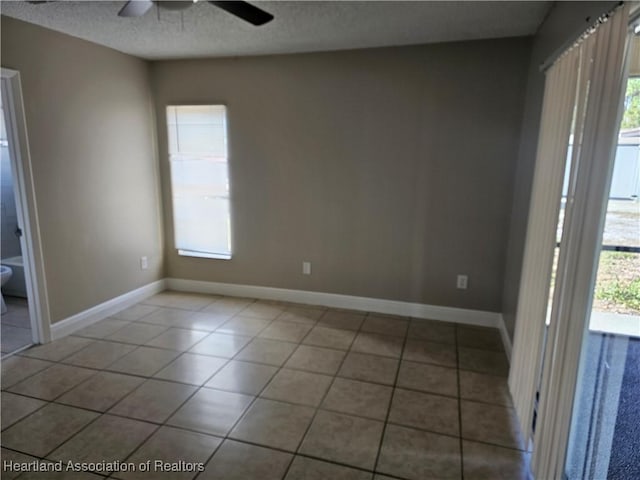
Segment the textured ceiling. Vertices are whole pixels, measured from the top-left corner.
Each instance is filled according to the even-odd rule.
[[[254,55],[363,48],[533,35],[553,2],[485,2],[481,1],[459,2],[394,1],[324,2],[306,1],[252,2],[275,16],[275,20],[261,27],[255,27],[202,0],[181,13],[155,7],[141,18],[121,18],[116,15],[125,1],[62,1],[32,4],[21,1],[1,1],[2,14],[62,32],[147,59],[162,59]]]

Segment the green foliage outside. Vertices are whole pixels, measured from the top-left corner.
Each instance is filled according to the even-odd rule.
[[[613,311],[619,313],[636,314],[640,313],[640,254],[631,253],[605,251],[601,253],[595,292],[595,296],[598,310]]]
[[[621,128],[624,129],[640,128],[640,77],[636,77],[634,78],[629,78],[627,88],[625,99],[625,110],[622,121]]]

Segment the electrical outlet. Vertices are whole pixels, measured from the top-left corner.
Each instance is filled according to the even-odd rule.
[[[140,258],[140,266],[141,270],[147,270],[149,266],[148,263],[148,258],[147,256],[143,256],[141,257]]]
[[[304,261],[302,265],[302,273],[305,275],[311,275],[311,263],[307,261]]]
[[[466,275],[458,275],[457,278],[457,283],[456,285],[457,289],[467,289],[468,283],[468,276]]]

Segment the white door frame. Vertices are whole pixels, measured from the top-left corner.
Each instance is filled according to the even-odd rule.
[[[51,341],[50,322],[50,314],[46,283],[44,260],[41,241],[32,168],[28,140],[20,77],[19,71],[1,68],[1,82],[3,105],[14,185],[18,221],[23,233],[20,239],[28,299],[33,343],[46,343]]]

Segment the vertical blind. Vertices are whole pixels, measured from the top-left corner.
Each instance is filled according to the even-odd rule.
[[[182,255],[199,256],[217,258],[231,258],[231,246],[229,188],[227,152],[226,108],[220,105],[167,106],[167,121],[169,141],[169,156],[171,171],[174,234],[175,246]]]
[[[518,303],[512,360],[509,378],[509,385],[525,442],[530,441],[535,398],[540,372],[549,285],[556,239],[556,232],[569,139],[574,104],[580,54],[579,49],[574,49],[560,59],[547,71],[547,75],[529,215],[519,298]]]
[[[587,211],[593,215],[606,192],[605,185],[612,166],[612,157],[617,128],[616,116],[621,93],[628,8],[624,6],[613,14],[609,20],[559,58],[547,71],[544,97],[517,312],[509,385],[522,432],[529,447],[536,393],[540,385],[540,406],[534,441],[533,470],[538,478],[561,478],[573,396],[570,391],[574,387],[580,338],[570,338],[577,325],[585,326],[588,305],[589,275],[595,268],[596,251],[599,247],[593,221],[589,231],[585,229]],[[574,134],[571,168],[558,268],[548,336],[545,343],[545,323],[564,174],[572,125]],[[598,198],[589,203],[589,195]]]
[[[540,421],[534,436],[535,449],[532,458],[532,468],[538,478],[565,478],[565,461],[583,342],[587,335],[595,279],[613,167],[626,80],[627,51],[629,36],[629,3],[615,10],[579,47],[581,54],[581,74],[584,78],[575,100],[574,141],[574,148],[559,256],[549,330],[544,355],[544,366],[540,383]]]

